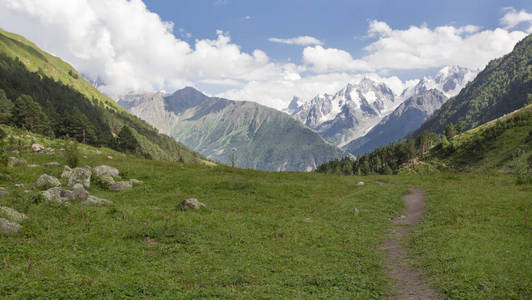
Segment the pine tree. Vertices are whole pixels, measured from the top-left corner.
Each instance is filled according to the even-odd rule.
[[[46,135],[52,135],[52,131],[49,122],[48,118],[41,108],[39,104],[33,100],[32,96],[24,95],[20,95],[16,100],[13,109],[12,113],[12,117],[13,123],[17,126],[24,128],[32,132],[38,133]]]
[[[123,126],[118,136],[118,145],[119,149],[126,152],[130,152],[135,153],[137,149],[138,145],[138,141],[137,140],[134,136],[131,130],[128,126]]]
[[[5,90],[0,89],[0,124],[7,124],[11,118],[13,106],[13,103],[7,97],[4,91]]]
[[[456,135],[456,130],[454,125],[452,124],[450,124],[446,126],[445,131],[445,135],[448,140],[449,140]]]

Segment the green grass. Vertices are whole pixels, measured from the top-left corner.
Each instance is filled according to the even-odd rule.
[[[437,176],[415,177],[408,178],[394,177],[396,183],[403,182],[417,186],[425,190],[429,200],[425,217],[423,222],[409,239],[412,254],[417,260],[417,265],[431,275],[432,282],[448,299],[532,299],[532,224],[524,225],[524,216],[532,214],[532,186],[516,186],[514,177],[500,174],[443,174]]]
[[[128,191],[113,193],[92,184],[89,193],[114,201],[114,206],[86,207],[76,203],[69,207],[58,207],[35,201],[33,185],[42,172],[59,177],[62,167],[20,168],[3,170],[0,182],[12,194],[0,198],[0,204],[14,208],[29,215],[20,233],[0,236],[0,298],[148,298],[297,299],[381,299],[392,293],[385,271],[384,257],[380,245],[391,225],[390,218],[400,215],[402,208],[400,197],[411,185],[425,190],[429,198],[426,218],[407,241],[412,255],[437,288],[449,299],[492,299],[503,298],[526,299],[532,297],[532,226],[523,224],[523,216],[532,210],[530,186],[516,186],[514,176],[499,174],[440,174],[429,176],[406,175],[365,177],[335,176],[311,173],[277,173],[146,160],[112,151],[80,145],[81,166],[106,164],[119,168],[124,178],[135,178],[146,182]],[[21,154],[31,165],[52,161],[65,162],[64,156],[27,153]],[[181,211],[178,203],[191,196],[207,204],[207,209],[200,211]],[[24,135],[27,144],[31,140],[60,149],[62,141]],[[367,182],[364,187],[356,187],[358,181]],[[353,213],[354,207],[361,211],[357,218]],[[23,183],[24,187],[15,187],[15,183]]]
[[[0,236],[0,297],[25,298],[118,298],[123,297],[174,298],[279,299],[382,298],[388,291],[388,283],[383,271],[383,255],[377,250],[385,231],[390,228],[389,219],[398,214],[402,207],[399,196],[406,191],[401,185],[388,185],[384,188],[375,184],[356,187],[361,178],[328,176],[310,173],[275,173],[144,160],[106,150],[98,155],[93,148],[81,146],[83,154],[88,156],[79,165],[107,164],[120,168],[124,177],[141,179],[146,183],[124,192],[112,193],[93,185],[90,190],[91,194],[112,200],[115,204],[108,207],[84,207],[76,203],[69,207],[57,207],[35,202],[23,190],[31,187],[41,173],[60,176],[61,168],[13,169],[9,171],[10,179],[0,181],[0,186],[7,186],[13,196],[0,198],[0,205],[7,205],[27,214],[30,219],[23,222],[24,230],[13,236]],[[178,203],[192,196],[207,204],[207,209],[199,212],[178,210]],[[24,153],[27,162],[41,164],[47,161],[65,162],[61,155],[45,155]],[[360,210],[360,217],[353,216],[354,207]],[[24,183],[24,188],[14,188],[14,183]],[[154,243],[145,242],[146,238],[154,239]]]

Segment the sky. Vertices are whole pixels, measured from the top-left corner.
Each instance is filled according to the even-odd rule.
[[[348,83],[356,82],[365,76],[386,83],[397,93],[414,83],[414,79],[433,74],[446,65],[458,65],[481,70],[490,60],[510,52],[516,43],[532,32],[532,1],[504,0],[429,1],[425,0],[394,1],[390,0],[357,1],[351,0],[181,0],[174,1],[144,0],[0,0],[0,27],[28,38],[40,47],[70,63],[86,77],[104,83],[97,88],[114,98],[129,93],[160,91],[172,92],[186,86],[192,86],[210,95],[232,99],[253,101],[279,109],[286,107],[294,95],[308,100],[317,94],[334,93]]]

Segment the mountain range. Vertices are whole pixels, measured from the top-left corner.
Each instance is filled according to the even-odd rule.
[[[228,100],[223,98],[209,97],[188,86],[169,95],[162,93],[151,93],[125,96],[118,100],[118,104],[174,138],[211,159],[227,164],[233,164],[233,154],[235,165],[242,168],[250,168],[274,171],[311,171],[320,164],[347,155],[342,150],[322,139],[319,135],[286,114],[253,102]]]
[[[372,150],[377,147],[401,138],[409,132],[418,128],[437,109],[450,97],[454,96],[470,81],[475,78],[477,71],[457,66],[445,66],[434,77],[426,76],[410,87],[406,88],[399,94],[394,94],[386,84],[369,78],[364,78],[360,81],[346,86],[333,95],[325,94],[316,96],[308,101],[304,101],[300,98],[294,97],[285,111],[295,118],[314,130],[327,140],[345,149],[352,154],[361,154]]]

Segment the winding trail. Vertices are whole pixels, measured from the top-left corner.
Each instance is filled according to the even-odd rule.
[[[401,300],[406,299],[440,299],[436,291],[427,284],[420,272],[413,267],[412,260],[408,257],[407,252],[403,245],[404,238],[421,219],[423,215],[426,198],[422,191],[417,189],[411,188],[409,194],[402,196],[402,199],[405,204],[406,208],[404,215],[393,220],[394,228],[389,237],[383,242],[382,249],[385,249],[388,267],[387,274],[395,283],[395,294],[389,298]]]

